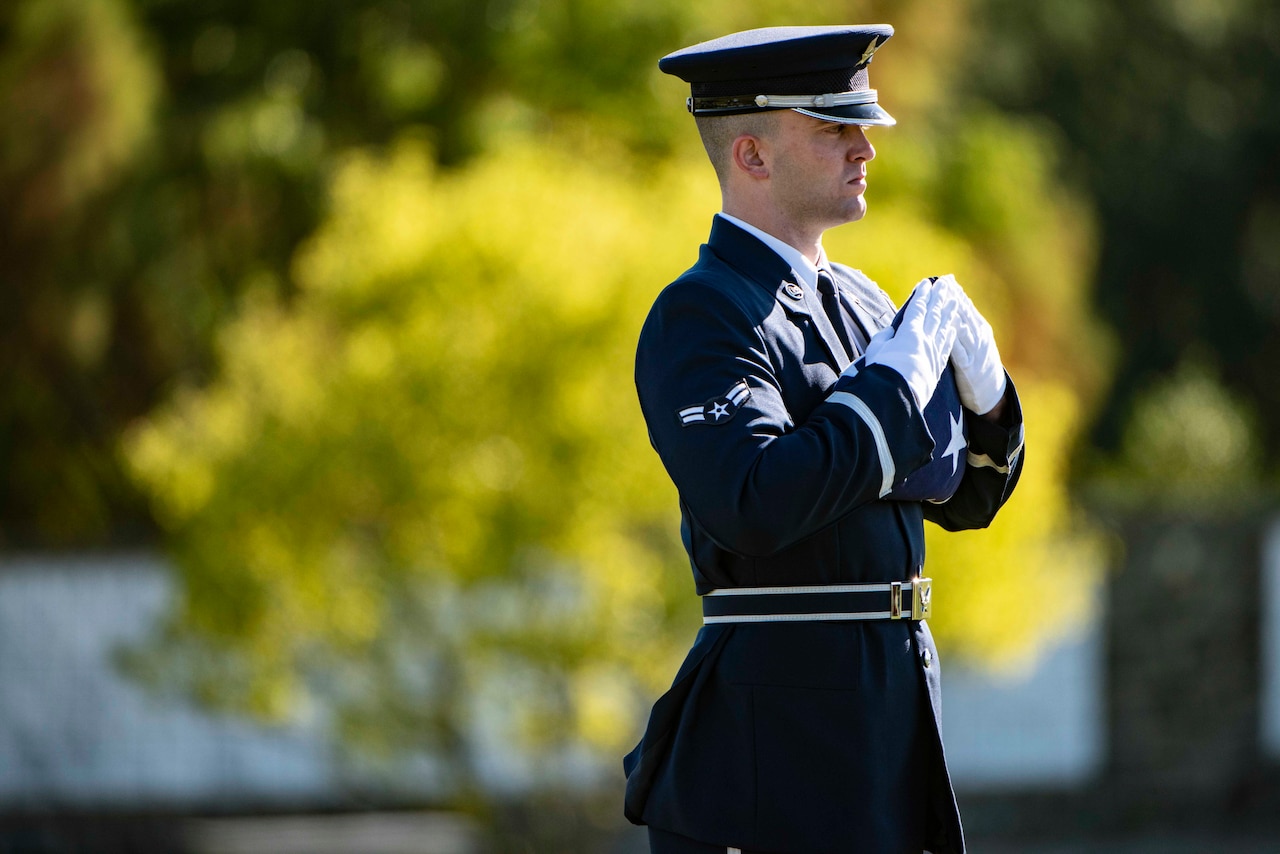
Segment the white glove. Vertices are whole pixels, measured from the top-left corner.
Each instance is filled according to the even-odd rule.
[[[931,398],[941,374],[951,356],[956,334],[954,319],[958,308],[958,300],[950,289],[936,287],[932,279],[924,279],[915,287],[902,313],[901,322],[895,332],[892,325],[880,331],[870,340],[864,357],[856,361],[845,373],[851,376],[857,372],[859,364],[881,364],[892,369],[905,379],[918,408],[922,410]]]
[[[1006,374],[1001,361],[991,326],[979,312],[959,285],[955,284],[955,291],[959,294],[956,321],[956,339],[951,356],[960,400],[965,407],[979,415],[987,414],[1003,399],[1006,388]],[[954,285],[954,279],[948,276],[938,280],[949,279]]]

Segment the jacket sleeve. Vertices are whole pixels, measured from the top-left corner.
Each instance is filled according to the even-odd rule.
[[[769,338],[766,317],[757,317],[713,285],[685,279],[667,288],[657,301],[640,335],[635,381],[651,440],[690,513],[721,548],[746,557],[768,556],[820,530],[866,502],[877,500],[930,458],[934,442],[901,376],[878,364],[836,383],[810,412],[792,413],[785,404],[780,375],[783,360],[802,358]],[[775,315],[772,322],[797,328]],[[789,365],[795,378],[801,365]]]
[[[1019,398],[1011,380],[1007,375],[1006,410],[1002,424],[995,424],[966,410],[968,449],[965,473],[955,493],[943,504],[924,503],[924,517],[947,530],[952,531],[987,527],[1014,490],[1022,471],[1024,443],[1023,416]]]

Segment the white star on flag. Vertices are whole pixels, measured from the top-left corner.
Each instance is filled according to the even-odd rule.
[[[951,427],[951,439],[942,457],[952,457],[953,464],[952,475],[956,473],[960,453],[966,449],[966,442],[962,430],[962,420],[953,415],[949,415]]]

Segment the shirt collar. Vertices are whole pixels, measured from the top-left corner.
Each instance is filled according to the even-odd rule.
[[[827,266],[824,250],[819,246],[819,264],[815,265],[799,250],[783,241],[740,219],[720,211],[717,215],[759,239],[789,264],[801,283],[805,285],[811,290],[816,290],[817,277],[820,269],[825,270]]]

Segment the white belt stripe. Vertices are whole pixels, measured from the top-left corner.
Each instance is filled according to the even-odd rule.
[[[836,392],[828,397],[828,401],[842,404],[853,410],[865,423],[871,432],[875,442],[882,470],[882,482],[879,496],[883,497],[891,490],[895,475],[895,467],[883,428],[874,414],[866,404],[854,395],[847,392]]]
[[[839,621],[862,620],[886,620],[892,618],[889,611],[876,612],[830,613],[798,614],[791,613],[785,614],[735,615],[717,616],[704,616],[703,624],[728,623],[787,622],[794,621]]]
[[[724,588],[711,590],[705,596],[773,595],[799,593],[866,593],[889,592],[892,588],[891,583],[858,583],[857,584],[759,587]],[[901,589],[910,590],[913,582],[901,582]]]

